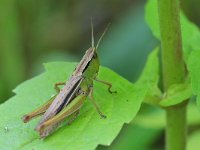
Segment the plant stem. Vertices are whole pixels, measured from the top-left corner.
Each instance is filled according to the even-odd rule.
[[[160,27],[161,38],[162,56],[162,63],[163,83],[165,92],[172,84],[182,83],[184,82],[185,74],[184,62],[182,56],[182,45],[181,30],[179,14],[179,0],[158,0],[159,23]],[[166,109],[166,118],[167,122],[166,129],[166,150],[185,150],[186,148],[186,107],[187,103],[183,103]]]
[[[182,103],[181,105],[178,105],[167,109],[166,112],[167,121],[166,132],[166,150],[185,150],[186,148],[186,133],[187,129],[186,120],[186,103]]]

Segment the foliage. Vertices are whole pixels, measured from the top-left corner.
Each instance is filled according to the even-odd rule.
[[[56,82],[65,81],[71,74],[75,66],[75,63],[59,62],[49,63],[45,64],[45,72],[19,85],[14,91],[16,95],[0,106],[0,113],[3,114],[0,119],[0,148],[3,149],[76,149],[94,149],[99,145],[110,145],[112,141],[116,138],[121,129],[125,123],[131,123],[127,129],[122,132],[113,144],[113,149],[121,149],[125,147],[129,149],[133,148],[148,150],[156,140],[161,133],[165,126],[164,113],[160,108],[165,108],[179,104],[188,99],[194,99],[196,95],[197,108],[192,100],[189,102],[188,111],[188,124],[189,128],[200,124],[200,118],[197,109],[200,109],[200,82],[199,78],[200,74],[200,33],[198,27],[187,19],[182,11],[180,15],[182,31],[183,54],[187,70],[187,76],[184,84],[175,84],[163,92],[159,84],[161,78],[160,73],[159,50],[159,46],[152,51],[149,55],[145,66],[138,80],[133,84],[111,70],[104,67],[100,68],[99,78],[113,83],[113,88],[117,90],[117,94],[110,95],[106,90],[105,86],[95,82],[94,96],[103,112],[108,116],[105,120],[101,119],[98,115],[90,102],[86,100],[79,116],[69,127],[64,125],[60,128],[52,135],[44,140],[40,140],[38,134],[33,130],[39,119],[37,119],[27,124],[23,124],[20,118],[25,114],[41,105],[55,93],[53,86]],[[155,37],[160,41],[160,35],[157,8],[157,0],[149,0],[146,6],[145,18]],[[189,135],[188,149],[193,150],[198,146],[199,134],[199,128],[194,128],[198,131]],[[123,42],[118,42],[115,36],[115,47],[123,47],[122,43],[127,41],[125,37]],[[140,134],[144,131],[147,132],[139,138],[133,134]],[[105,49],[112,49],[112,44],[107,44]],[[127,138],[124,132],[129,132],[129,141],[126,141]],[[154,107],[144,107],[144,103],[150,104]],[[125,51],[121,50],[121,52],[117,51],[118,55],[122,55]],[[111,34],[113,36],[117,33],[121,35],[121,31]],[[107,58],[114,57],[111,53]],[[101,147],[97,149],[108,149],[105,147]],[[127,25],[131,22],[127,20]],[[121,65],[121,60],[117,62]],[[161,149],[164,147],[158,145]],[[130,49],[127,45],[126,49]],[[130,36],[128,39],[131,41]],[[138,112],[139,114],[135,117]]]
[[[45,101],[55,93],[53,87],[54,83],[65,80],[72,72],[75,65],[72,63],[63,63],[55,63],[45,64],[46,72],[32,79],[27,81],[20,85],[14,90],[17,96],[15,96],[0,106],[0,113],[5,115],[1,117],[0,128],[7,128],[8,132],[1,131],[0,138],[0,145],[1,149],[53,149],[57,148],[62,149],[83,149],[94,149],[98,144],[109,145],[119,132],[124,123],[129,123],[139,110],[142,101],[145,93],[145,89],[140,89],[110,70],[102,67],[100,70],[99,78],[113,83],[113,89],[118,90],[117,94],[110,95],[107,91],[105,86],[95,82],[95,94],[94,96],[103,111],[107,116],[106,120],[100,119],[100,117],[93,107],[90,101],[86,100],[85,104],[81,110],[81,114],[76,121],[75,121],[70,125],[59,129],[56,133],[44,140],[40,140],[39,137],[34,130],[37,120],[27,124],[24,124],[20,118],[25,114],[41,105]],[[11,146],[9,143],[13,141]]]

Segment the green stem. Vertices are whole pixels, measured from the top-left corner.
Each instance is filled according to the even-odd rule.
[[[158,0],[159,23],[160,27],[161,38],[162,56],[162,63],[163,83],[165,92],[172,84],[180,83],[184,82],[185,75],[185,71],[184,64],[182,56],[182,45],[181,30],[179,14],[179,0]],[[166,130],[166,150],[186,150],[186,128],[187,130],[186,123],[186,102],[166,109],[166,117],[167,121]]]
[[[181,105],[178,105],[167,109],[166,112],[167,119],[166,136],[166,150],[185,150],[186,148],[186,133],[187,129],[186,120],[186,103],[182,103]]]

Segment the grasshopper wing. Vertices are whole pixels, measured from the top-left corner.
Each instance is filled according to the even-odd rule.
[[[75,76],[77,76],[82,75],[82,74],[87,67],[91,60],[94,55],[95,51],[95,48],[92,48],[92,47],[88,49],[80,62],[77,66],[73,74]]]
[[[72,100],[78,90],[83,79],[81,76],[71,76],[71,78],[69,80],[60,92],[55,98],[54,100],[47,110],[44,114],[41,120],[37,126],[48,120],[53,117],[60,112],[63,108],[65,106]]]

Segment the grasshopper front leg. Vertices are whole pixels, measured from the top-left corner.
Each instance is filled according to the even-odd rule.
[[[106,118],[105,114],[104,116],[103,114],[100,110],[100,109],[96,103],[93,97],[93,87],[90,87],[89,97],[94,106],[96,110],[99,114],[101,117],[102,118]]]
[[[60,91],[59,85],[60,86],[61,85],[65,85],[67,83],[63,82],[59,82],[55,84],[54,87],[54,88],[57,92],[58,94]]]
[[[33,111],[28,114],[27,114],[22,117],[23,122],[26,123],[30,121],[32,119],[45,113],[45,112],[49,107],[53,101],[55,99],[56,95],[54,96],[47,101],[44,105]],[[57,86],[63,85],[66,83],[64,82],[58,82],[60,83],[56,83],[54,86],[55,89],[58,94],[60,92],[60,88]]]
[[[112,94],[113,93],[117,93],[117,91],[113,91],[111,90],[112,86],[112,84],[106,81],[97,79],[98,78],[93,79],[98,82],[102,83],[108,86],[108,92]]]

